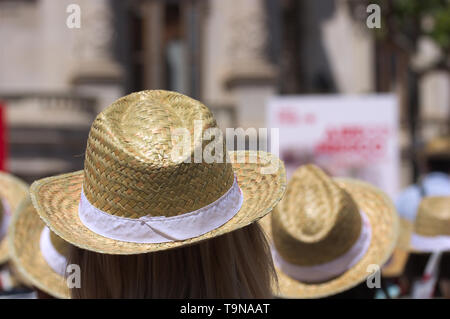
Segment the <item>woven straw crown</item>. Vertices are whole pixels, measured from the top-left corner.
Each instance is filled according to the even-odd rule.
[[[426,197],[420,203],[414,227],[417,234],[424,236],[437,236],[441,235],[446,236],[450,236],[450,197]]]
[[[218,127],[209,109],[201,103],[184,95],[166,91],[144,91],[128,95],[118,100],[98,115],[91,128],[86,149],[83,188],[86,197],[96,208],[113,215],[131,218],[138,218],[144,216],[173,216],[196,210],[213,202],[222,196],[232,185],[234,177],[231,164],[226,161],[227,153],[223,142],[223,161],[194,163],[195,148],[203,150],[210,141],[202,141],[203,134],[206,129]],[[174,130],[180,128],[187,129],[191,135],[190,151],[186,158],[181,156],[174,160],[171,154],[173,149],[180,146],[172,137]],[[194,133],[194,123],[197,119],[202,121],[201,134]]]
[[[338,185],[320,169],[313,165],[306,165],[295,171],[289,183],[286,194],[272,214],[272,229],[274,244],[279,254],[289,263],[302,266],[311,266],[328,262],[342,255],[352,247],[360,235],[362,220],[357,206],[350,195]]]

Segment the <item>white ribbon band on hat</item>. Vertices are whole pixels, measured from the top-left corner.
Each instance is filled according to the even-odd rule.
[[[0,240],[4,238],[6,236],[8,229],[9,223],[11,218],[11,214],[9,206],[5,199],[1,199],[1,203],[3,206],[3,213],[0,222]]]
[[[221,226],[235,216],[242,206],[243,200],[243,195],[235,178],[233,184],[229,190],[216,201],[206,206],[194,211],[177,216],[169,217],[160,216],[152,217],[146,216],[136,219],[115,216],[107,213],[93,206],[86,197],[82,189],[81,194],[81,199],[79,205],[79,217],[82,223],[93,232],[108,238],[127,242],[142,243],[158,243],[169,242],[193,238],[202,235],[215,229]]]
[[[354,266],[366,253],[370,245],[372,234],[371,226],[367,216],[364,212],[360,211],[362,219],[362,226],[360,234],[358,238],[351,248],[344,254],[329,262],[312,266],[301,266],[292,264],[284,260],[273,246],[272,254],[275,265],[288,276],[301,282],[310,283],[324,282],[342,274]]]
[[[416,233],[412,233],[410,241],[410,245],[415,249],[423,252],[427,252],[446,251],[450,250],[450,236],[442,236],[444,235],[436,236],[423,236]]]
[[[58,252],[54,247],[51,241],[50,232],[49,228],[46,225],[41,232],[40,241],[40,250],[42,255],[44,259],[51,268],[58,274],[62,276],[65,276],[67,264],[67,258]]]

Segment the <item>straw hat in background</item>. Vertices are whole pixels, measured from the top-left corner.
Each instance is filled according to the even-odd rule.
[[[31,187],[31,196],[38,213],[52,231],[70,243],[87,250],[110,254],[137,254],[163,250],[191,244],[221,235],[249,225],[270,212],[283,196],[286,185],[284,164],[277,158],[267,152],[245,151],[227,152],[222,136],[215,136],[221,148],[215,151],[216,160],[210,161],[196,159],[198,154],[205,154],[211,140],[201,139],[211,129],[219,130],[210,110],[201,103],[184,95],[173,92],[158,90],[133,93],[119,99],[99,114],[92,125],[87,143],[84,170],[42,179],[33,183]],[[173,135],[179,131],[191,133],[187,141]]]
[[[399,221],[394,206],[385,194],[373,186],[357,180],[329,177],[320,169],[313,165],[306,165],[298,168],[289,182],[285,196],[271,214],[260,221],[272,244],[272,251],[278,276],[279,290],[274,293],[283,298],[313,298],[330,296],[356,286],[374,272],[370,265],[383,265],[391,254],[397,241]]]
[[[411,222],[399,216],[400,223],[398,241],[395,249],[392,255],[383,267],[382,270],[382,275],[385,277],[396,277],[400,276],[403,272],[407,263],[409,255],[409,246],[413,225]]]
[[[410,253],[429,253],[450,250],[450,196],[428,196],[421,200],[414,223],[404,218],[400,218],[400,232],[399,241],[393,255],[388,262],[382,269],[383,275],[387,277],[395,277],[402,274]]]
[[[22,202],[12,220],[9,236],[9,247],[11,256],[11,260],[16,270],[29,286],[31,285],[57,298],[70,298],[69,290],[66,284],[64,276],[67,264],[67,257],[69,244],[51,232],[36,212],[29,197]]]
[[[7,241],[7,237],[8,227],[13,213],[17,208],[22,200],[28,195],[28,185],[18,178],[10,174],[0,172],[0,197],[1,201],[0,206],[0,264],[1,264],[7,261],[9,256]]]
[[[424,150],[425,155],[429,157],[450,157],[450,135],[448,136],[440,136],[433,139],[426,143]]]
[[[413,252],[425,252],[448,251],[450,250],[450,196],[431,196],[429,197],[425,197],[420,203],[415,221],[410,243],[410,250]]]

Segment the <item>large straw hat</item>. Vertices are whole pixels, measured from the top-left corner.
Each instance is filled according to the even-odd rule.
[[[87,144],[84,170],[43,179],[31,184],[31,196],[38,213],[51,230],[68,242],[85,249],[107,254],[137,254],[173,248],[194,243],[227,233],[250,224],[270,212],[283,196],[286,184],[284,167],[281,161],[269,153],[247,151],[227,152],[216,123],[210,110],[199,102],[181,94],[160,90],[137,92],[121,98],[99,114],[92,125]],[[211,141],[203,137],[212,133],[218,146],[214,153],[214,160],[198,158],[208,152]],[[186,140],[181,134],[191,133]]]
[[[11,258],[13,264],[18,272],[28,283],[45,292],[57,298],[69,298],[70,294],[64,276],[69,244],[48,230],[45,224],[36,212],[29,198],[27,198],[21,204],[11,222],[11,227],[9,237],[9,243]]]
[[[28,185],[18,178],[6,173],[0,172],[0,200],[1,198],[0,207],[0,264],[4,263],[8,258],[7,232],[9,223],[11,216],[21,202],[28,194]]]
[[[413,252],[425,252],[446,251],[450,250],[450,196],[432,196],[428,197],[425,197],[420,203],[414,225],[413,234],[412,232],[410,245]]]
[[[372,265],[382,266],[390,256],[397,240],[398,230],[398,217],[392,203],[383,192],[368,184],[357,180],[337,178],[333,180],[315,165],[305,165],[297,169],[288,185],[286,195],[273,212],[261,222],[272,243],[272,251],[279,281],[279,291],[275,291],[279,297],[292,298],[306,298],[323,297],[336,294],[358,285],[373,273]]]

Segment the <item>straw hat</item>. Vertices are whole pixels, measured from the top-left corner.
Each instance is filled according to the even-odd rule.
[[[446,251],[450,250],[450,196],[432,196],[428,197],[425,197],[420,203],[414,225],[413,234],[412,232],[410,245],[413,252],[423,252]]]
[[[29,198],[27,198],[21,204],[11,222],[11,226],[9,238],[9,243],[11,258],[13,264],[20,275],[25,279],[27,283],[57,298],[70,298],[69,290],[66,284],[64,276],[69,244],[48,230],[45,224],[36,212]]]
[[[383,266],[382,271],[382,275],[387,278],[398,277],[403,274],[407,261],[408,261],[409,253],[408,251],[397,248],[396,248],[393,253],[391,257],[388,259],[387,263]]]
[[[398,217],[392,203],[383,192],[368,184],[357,180],[337,178],[333,180],[315,165],[305,165],[297,169],[288,185],[286,195],[270,215],[263,219],[261,223],[272,243],[272,251],[279,281],[279,290],[275,294],[287,298],[305,298],[324,297],[342,292],[359,284],[372,274],[371,265],[383,265],[391,254],[397,241],[398,229]]]
[[[403,272],[407,262],[409,255],[409,244],[413,226],[411,222],[405,219],[400,217],[399,219],[400,223],[398,241],[395,249],[392,255],[382,269],[383,276],[388,277],[395,277],[400,276]]]
[[[108,254],[138,254],[179,247],[215,237],[248,225],[269,213],[282,197],[286,186],[284,165],[278,158],[266,152],[246,151],[227,152],[215,120],[209,109],[199,102],[181,94],[159,90],[133,93],[119,99],[97,116],[91,128],[86,149],[84,170],[42,179],[31,185],[31,196],[38,213],[51,230],[68,242],[85,249]],[[214,160],[197,158],[209,150],[211,141],[203,137],[212,131],[219,148],[214,151]],[[181,133],[190,134],[186,140]]]
[[[450,155],[450,136],[440,136],[442,137],[437,137],[429,141],[425,146],[425,147],[424,151],[427,156],[435,157],[433,156],[440,157],[449,157]]]
[[[4,263],[8,258],[7,232],[9,223],[11,216],[21,202],[28,194],[28,185],[18,178],[6,173],[0,172],[0,198],[2,201],[0,204],[0,264]]]

